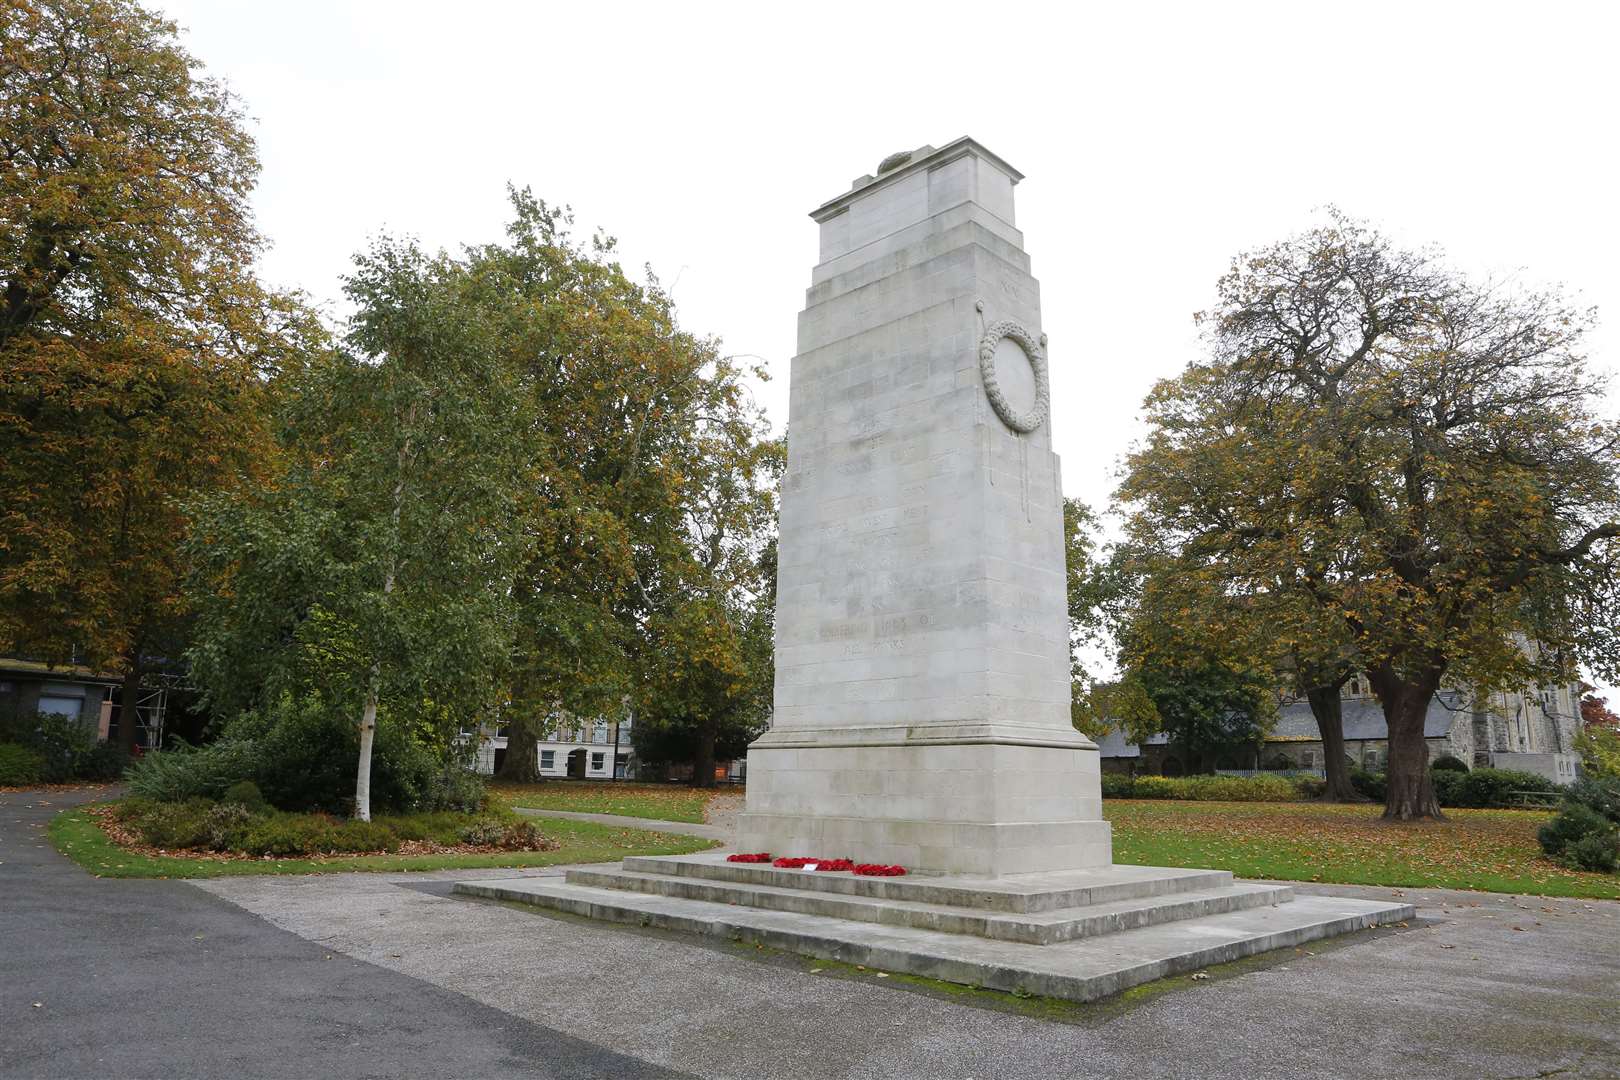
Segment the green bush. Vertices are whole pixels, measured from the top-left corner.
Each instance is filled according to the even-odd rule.
[[[44,758],[38,751],[13,743],[0,743],[0,786],[32,786],[42,782],[45,766]]]
[[[213,835],[210,825],[210,813],[216,805],[207,799],[195,798],[179,802],[153,804],[150,810],[131,820],[132,827],[145,843],[161,849],[174,850],[210,847]]]
[[[1300,798],[1307,799],[1314,799],[1319,798],[1325,794],[1327,787],[1325,778],[1303,773],[1294,775],[1289,778]]]
[[[300,699],[286,698],[270,709],[245,713],[229,723],[218,742],[199,748],[181,747],[145,756],[127,771],[131,794],[168,803],[193,798],[225,799],[227,790],[250,781],[269,805],[288,812],[312,811],[343,815],[352,812],[358,753],[358,735],[353,718],[314,695]],[[380,724],[374,743],[371,770],[371,809],[377,814],[439,809],[477,810],[486,798],[482,780],[463,768],[446,763],[393,724]]]
[[[78,719],[50,713],[11,714],[0,725],[0,742],[14,743],[40,754],[41,764],[39,782],[63,783],[75,780],[115,780],[129,763],[122,747],[97,741],[90,728]]]
[[[1124,774],[1104,772],[1101,776],[1101,795],[1105,798],[1133,798],[1134,784],[1134,778]]]
[[[268,804],[257,785],[252,780],[243,780],[232,785],[224,791],[220,800],[222,804],[233,804],[241,807],[253,814],[262,813],[269,809]]]
[[[103,741],[96,743],[80,756],[75,766],[75,777],[82,780],[97,781],[115,781],[122,776],[130,764],[130,756],[120,744]]]
[[[1613,873],[1620,865],[1620,833],[1611,832],[1590,834],[1574,842],[1566,849],[1564,861],[1575,868],[1590,871]]]
[[[1564,854],[1570,845],[1591,834],[1612,831],[1614,827],[1602,814],[1580,803],[1566,802],[1554,818],[1540,827],[1537,834],[1540,845],[1546,854],[1557,857]]]
[[[1444,807],[1458,806],[1458,794],[1466,778],[1467,773],[1446,769],[1441,769],[1436,766],[1431,769],[1431,779],[1438,803]]]
[[[1448,754],[1440,756],[1432,762],[1431,769],[1435,771],[1446,771],[1464,773],[1470,772],[1469,766],[1457,757]]]
[[[259,821],[246,833],[242,846],[245,852],[252,855],[289,857],[309,855],[332,850],[336,841],[336,826],[331,819],[316,815],[277,814]]]
[[[286,811],[319,811],[343,815],[352,811],[360,739],[354,717],[315,694],[301,698],[284,697],[268,709],[244,714],[228,725],[221,742],[251,742],[255,748],[253,770],[242,778],[252,778],[272,805]],[[406,812],[421,808],[433,792],[442,764],[435,755],[409,738],[396,724],[380,723],[374,740],[371,765],[371,808],[374,813]]]
[[[1296,801],[1301,798],[1300,790],[1290,778],[1275,776],[1244,777],[1212,775],[1198,775],[1185,777],[1140,776],[1131,781],[1128,795],[1113,795],[1119,797],[1205,801]],[[1124,790],[1116,781],[1112,786],[1117,790]]]
[[[389,853],[397,851],[401,841],[396,832],[386,822],[350,820],[337,827],[332,835],[332,846],[327,850],[338,853],[360,854],[384,852]]]
[[[1387,780],[1385,774],[1380,772],[1372,772],[1359,768],[1351,769],[1350,776],[1351,784],[1359,793],[1376,802],[1385,802],[1387,794]]]
[[[430,777],[426,790],[417,808],[420,812],[453,811],[464,813],[476,813],[484,809],[488,796],[486,782],[481,776],[458,762],[444,762]]]
[[[134,796],[161,802],[179,802],[194,798],[217,799],[231,786],[251,777],[257,755],[256,747],[250,742],[224,740],[204,747],[192,748],[180,745],[173,749],[145,754],[130,766],[126,774],[127,789]]]
[[[1620,825],[1620,775],[1590,775],[1581,778],[1565,792],[1565,800],[1588,807],[1600,814],[1613,824]]]
[[[236,851],[241,850],[249,832],[257,820],[257,815],[244,804],[233,802],[223,802],[212,807],[205,816],[204,825],[207,835],[207,846],[216,851]]]
[[[1515,770],[1480,768],[1467,773],[1456,789],[1453,806],[1468,808],[1504,808],[1517,805],[1510,794],[1519,791],[1529,791],[1556,794],[1563,790],[1560,785],[1537,774]]]

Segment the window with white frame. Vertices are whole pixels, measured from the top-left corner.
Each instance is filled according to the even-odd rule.
[[[540,769],[553,769],[555,761],[555,750],[540,750]]]
[[[593,771],[599,771],[605,769],[605,753],[599,752],[593,752],[591,756],[591,767]]]

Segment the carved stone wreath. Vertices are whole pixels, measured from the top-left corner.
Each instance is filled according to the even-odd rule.
[[[981,340],[979,353],[981,372],[986,394],[995,410],[1006,425],[1015,431],[1023,433],[1033,432],[1045,421],[1049,406],[1049,393],[1047,379],[1047,364],[1044,348],[1044,334],[1039,341],[1019,323],[1011,320],[1003,320],[990,325]],[[1035,404],[1026,412],[1018,412],[1008,400],[1000,387],[995,368],[995,351],[1002,338],[1010,338],[1019,344],[1028,358],[1034,373],[1036,396]]]

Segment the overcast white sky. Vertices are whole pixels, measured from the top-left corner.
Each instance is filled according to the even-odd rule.
[[[412,233],[434,247],[499,238],[508,180],[575,209],[580,225],[618,235],[627,267],[649,263],[673,289],[686,327],[765,358],[775,380],[760,393],[777,426],[785,423],[788,363],[818,241],[807,213],[894,151],[971,134],[1025,173],[1016,214],[1043,289],[1043,323],[1051,341],[1053,430],[1068,493],[1104,505],[1117,461],[1139,432],[1139,404],[1154,380],[1178,372],[1197,348],[1191,322],[1233,255],[1306,226],[1325,203],[1373,220],[1404,240],[1441,243],[1462,267],[1563,284],[1606,318],[1590,349],[1598,367],[1620,365],[1619,5],[1550,3],[1066,5],[1061,4],[479,3],[155,0],[186,29],[186,45],[245,98],[265,167],[256,202],[261,227],[273,242],[266,277],[334,300],[349,258],[378,229]]]

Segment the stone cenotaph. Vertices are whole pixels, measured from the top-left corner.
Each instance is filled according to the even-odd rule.
[[[749,749],[746,802],[735,845],[745,852],[901,865],[908,873],[891,877],[741,861],[726,851],[626,858],[620,867],[579,867],[554,877],[458,882],[453,891],[622,923],[686,931],[994,989],[1088,1001],[1160,977],[1414,915],[1411,905],[1295,894],[1289,885],[1234,881],[1230,871],[1115,865],[1101,806],[1097,747],[1071,726],[1062,504],[1038,293],[1014,218],[1015,168],[966,137],[891,157],[813,213],[822,237],[791,372],[788,468],[781,502],[774,723]]]
[[[738,844],[746,850],[828,855],[949,872],[990,876],[1110,865],[1110,827],[1101,817],[1098,750],[1070,721],[1070,665],[1059,462],[1052,450],[1048,360],[1038,290],[1013,212],[1019,172],[971,138],[894,155],[812,214],[820,229],[820,257],[798,325],[798,352],[791,365],[788,465],[782,491],[777,600],[775,711],[771,729],[751,746]]]

